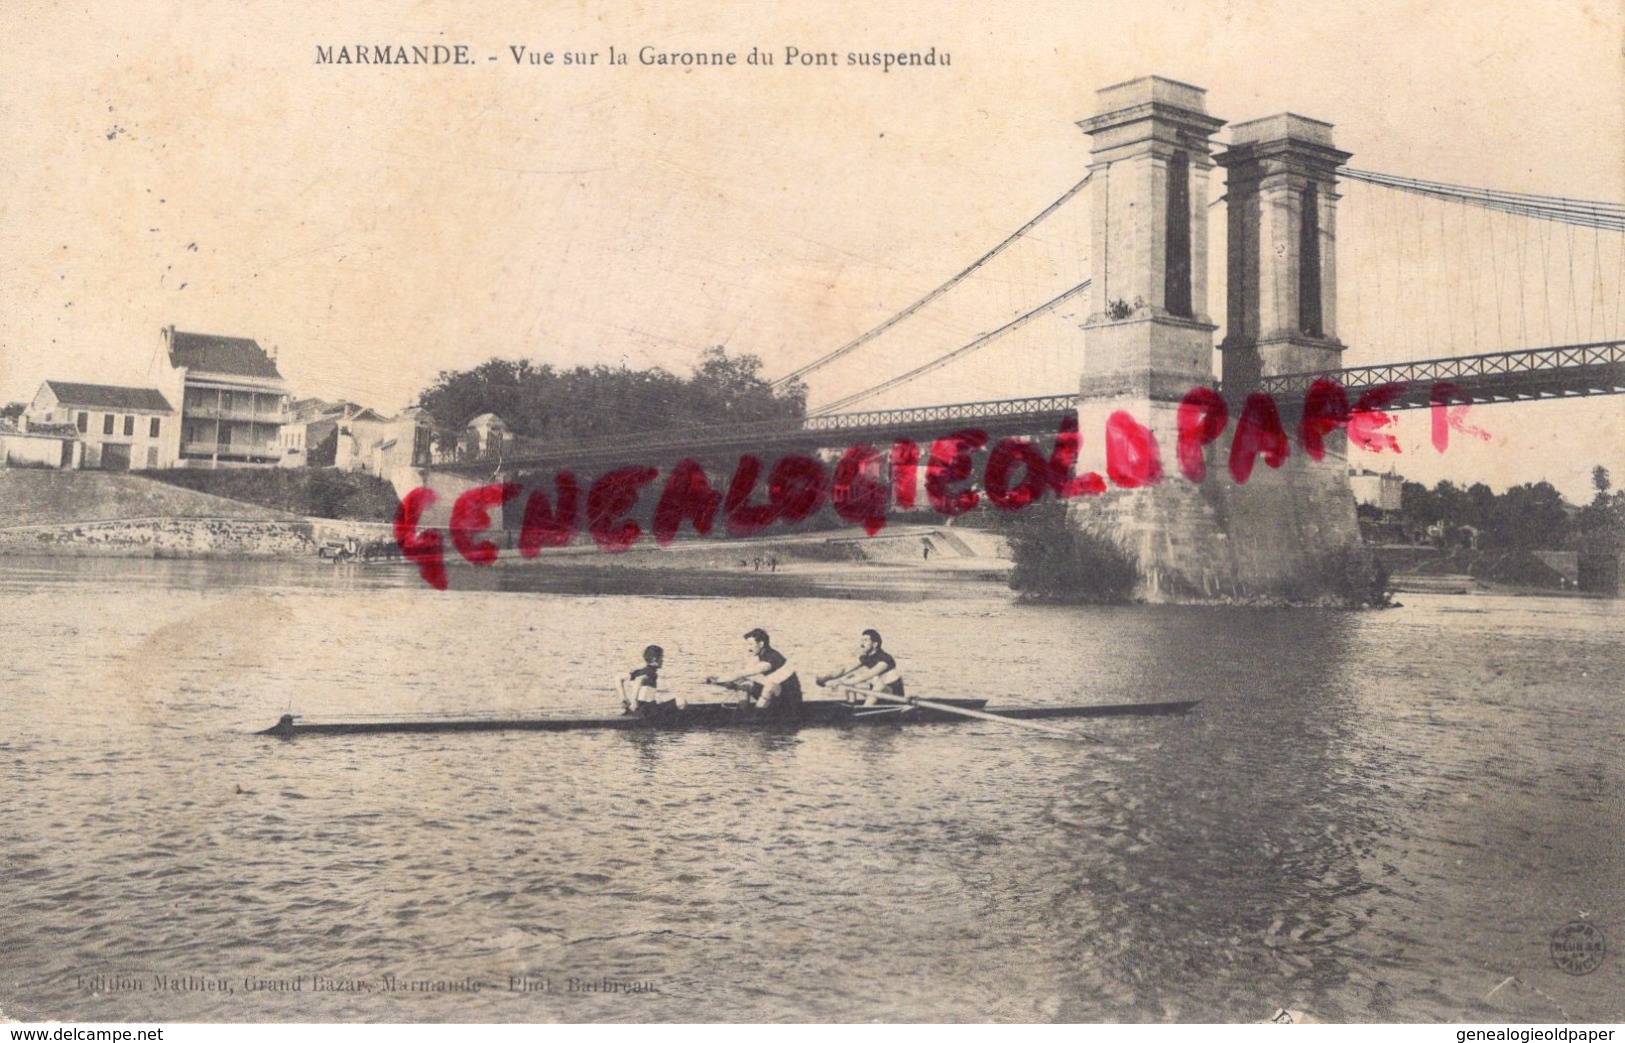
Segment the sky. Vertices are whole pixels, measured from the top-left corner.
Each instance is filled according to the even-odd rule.
[[[439,374],[498,356],[688,371],[710,344],[759,355],[769,376],[784,374],[883,321],[964,267],[1062,195],[1087,171],[1090,144],[1075,122],[1094,113],[1096,89],[1152,72],[1206,88],[1209,113],[1233,123],[1288,110],[1330,122],[1353,167],[1443,182],[1590,199],[1625,201],[1625,75],[1620,4],[1605,2],[1136,2],[819,4],[398,3],[176,2],[89,6],[18,1],[0,8],[0,349],[0,402],[31,398],[43,379],[144,385],[165,327],[253,338],[270,347],[295,394],[352,398],[387,411],[406,405]],[[1349,365],[1620,338],[1621,237],[1506,224],[1349,185],[1340,206],[1341,333]],[[1625,396],[1481,410],[1473,416],[1492,438],[1433,453],[1425,413],[1401,417],[1402,454],[1355,461],[1426,481],[1553,482],[1573,500],[1589,499],[1590,468],[1601,462],[1625,485]],[[815,405],[868,386],[960,345],[1088,274],[1087,214],[1080,199],[952,296],[808,380]],[[1081,316],[1064,310],[873,406],[1044,393],[1076,387]],[[318,63],[318,48],[468,44],[471,66],[379,66]],[[844,65],[847,52],[935,50],[948,64],[886,71]],[[709,69],[642,64],[642,50],[736,52],[739,65]],[[1223,325],[1222,236],[1215,235],[1208,313]],[[838,55],[838,66],[784,65],[785,49]],[[514,61],[513,48],[555,55],[551,66]],[[747,63],[752,47],[775,57],[772,67]],[[564,65],[565,54],[597,55],[593,65]]]

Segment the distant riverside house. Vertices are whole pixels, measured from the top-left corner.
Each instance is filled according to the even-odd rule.
[[[376,475],[394,482],[403,471],[430,465],[433,426],[427,414],[419,407],[410,407],[393,418],[385,417],[368,410],[350,420],[348,441],[341,433],[339,445],[346,453],[346,467]]]
[[[20,419],[19,434],[69,443],[55,446],[55,464],[46,462],[52,451],[41,446],[29,460],[48,466],[111,470],[138,470],[174,467],[177,423],[174,408],[160,391],[152,389],[46,380]],[[8,457],[16,456],[8,447]]]
[[[502,419],[494,413],[485,413],[472,418],[467,424],[459,441],[460,455],[478,457],[495,456],[513,442],[513,436]]]
[[[285,453],[283,466],[328,466],[378,475],[392,481],[398,469],[429,465],[432,426],[422,408],[412,407],[393,418],[347,400],[329,401],[314,398],[295,400],[290,407],[292,419],[282,427],[281,442]],[[331,457],[325,448],[331,438]]]
[[[1379,473],[1363,469],[1351,470],[1349,478],[1352,491],[1357,504],[1369,506],[1385,512],[1399,512],[1402,504],[1403,477],[1393,473]]]
[[[345,400],[328,401],[317,397],[291,400],[288,406],[288,418],[281,428],[279,439],[283,452],[282,467],[334,466],[336,461],[328,457],[325,445],[329,438],[336,438],[339,427],[358,415],[371,411],[356,403]]]
[[[251,339],[185,332],[166,326],[162,332],[166,369],[158,366],[162,378],[180,405],[177,457],[182,467],[273,466],[282,462],[286,454],[280,438],[288,417],[286,407],[288,391],[273,356]]]
[[[338,424],[338,436],[333,464],[343,470],[356,471],[369,471],[369,459],[377,442],[383,440],[378,430],[390,423],[391,419],[370,408],[362,407]]]

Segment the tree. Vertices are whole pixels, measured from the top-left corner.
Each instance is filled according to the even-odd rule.
[[[1598,465],[1593,471],[1593,485],[1596,490],[1593,500],[1578,511],[1575,517],[1573,528],[1577,540],[1595,546],[1625,546],[1625,491],[1610,493],[1611,485],[1607,469]]]
[[[705,349],[693,374],[686,380],[657,367],[643,370],[603,366],[556,370],[551,366],[494,358],[467,371],[442,371],[435,384],[421,394],[418,402],[437,422],[440,445],[450,445],[471,419],[487,412],[500,416],[514,434],[547,441],[630,435],[653,430],[696,428],[717,424],[798,419],[804,415],[806,390],[799,380],[778,391],[760,375],[761,360],[750,353],[731,358],[721,346]]]
[[[14,420],[23,414],[27,408],[27,403],[15,401],[13,401],[0,408],[0,419]]]
[[[1568,513],[1561,495],[1549,482],[1542,482],[1511,487],[1498,499],[1488,527],[1489,538],[1488,543],[1492,546],[1516,549],[1551,549],[1563,545],[1567,538],[1569,527]]]
[[[523,397],[522,390],[550,382],[553,375],[551,367],[534,368],[528,360],[513,361],[494,358],[468,371],[442,371],[432,387],[420,394],[419,403],[437,423],[443,432],[459,432],[476,416],[489,412],[502,416],[509,425],[518,428],[522,421],[520,406]]]
[[[1445,527],[1441,538],[1446,545],[1467,544],[1462,528],[1469,526],[1479,532],[1477,546],[1483,549],[1552,549],[1566,545],[1571,531],[1570,510],[1557,490],[1547,482],[1518,485],[1497,496],[1485,483],[1477,483],[1464,490],[1448,481],[1441,481],[1431,490],[1414,481],[1402,484],[1401,518],[1409,534],[1415,539],[1439,522]]]
[[[1471,486],[1466,492],[1470,503],[1470,515],[1468,523],[1481,530],[1485,530],[1494,514],[1497,496],[1486,484],[1479,482]]]
[[[1465,491],[1447,480],[1441,480],[1435,487],[1434,491],[1439,515],[1436,520],[1440,520],[1451,526],[1470,524],[1469,516],[1471,512],[1472,503]]]
[[[715,416],[726,415],[739,422],[801,417],[805,408],[806,387],[798,379],[778,393],[759,375],[761,359],[749,354],[730,359],[723,347],[713,346],[705,350],[700,364],[689,382],[690,408],[696,415]]]
[[[1593,500],[1579,510],[1574,520],[1573,545],[1579,556],[1580,589],[1601,593],[1618,594],[1620,590],[1620,569],[1622,554],[1625,550],[1625,491],[1610,493],[1611,483],[1606,468],[1598,465],[1593,471],[1593,485],[1596,490]]]
[[[315,446],[310,448],[307,455],[305,466],[310,467],[330,467],[335,465],[338,434],[336,426]]]
[[[1407,531],[1414,537],[1424,533],[1428,527],[1440,520],[1438,497],[1423,484],[1412,481],[1404,481],[1401,487],[1401,520]]]

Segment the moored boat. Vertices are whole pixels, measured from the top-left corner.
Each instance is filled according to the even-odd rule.
[[[793,715],[760,711],[730,703],[692,703],[683,710],[671,709],[645,715],[544,715],[513,717],[425,717],[340,721],[308,721],[289,714],[257,735],[287,738],[303,735],[340,735],[507,731],[565,732],[582,730],[649,731],[698,731],[736,729],[792,730],[803,727],[845,727],[962,722],[970,718],[965,713],[988,714],[1011,721],[1183,714],[1197,705],[1197,701],[1033,707],[986,707],[986,699],[938,699],[926,705],[859,706],[843,700],[806,700]]]

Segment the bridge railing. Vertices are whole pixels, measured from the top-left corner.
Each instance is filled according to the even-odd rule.
[[[1405,398],[1392,404],[1389,409],[1425,403],[1435,382],[1454,383],[1478,401],[1609,393],[1625,390],[1625,341],[1606,341],[1586,344],[1453,357],[1274,376],[1261,379],[1259,390],[1282,400],[1302,396],[1314,381],[1329,378],[1351,392],[1384,385],[1404,385],[1408,389]]]

